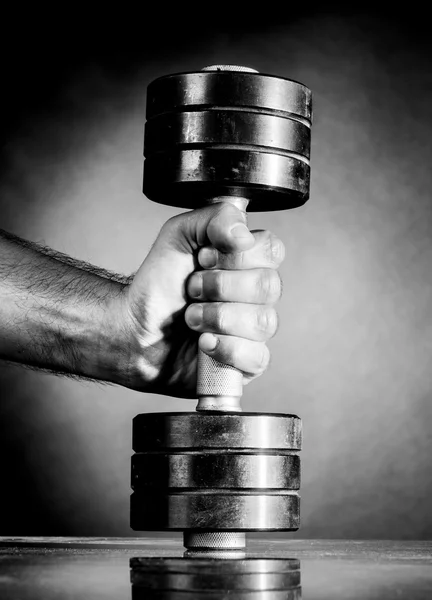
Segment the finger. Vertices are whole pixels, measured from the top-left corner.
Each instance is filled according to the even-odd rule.
[[[245,338],[256,341],[265,341],[273,337],[276,332],[278,324],[277,312],[272,306],[241,303],[211,302],[197,303],[189,305],[185,313],[185,319],[188,326],[196,332],[208,332]]]
[[[217,212],[210,220],[207,227],[207,236],[212,246],[222,253],[227,252],[240,252],[252,247],[255,242],[254,237],[245,223],[246,217],[244,213],[236,207],[231,204],[225,203],[219,203]]]
[[[199,337],[199,348],[217,361],[234,367],[241,371],[246,375],[254,377],[261,375],[267,369],[270,359],[270,353],[267,346],[262,342],[253,341],[231,336],[219,335],[204,333]]]
[[[221,202],[175,216],[165,223],[162,229],[164,235],[160,236],[167,244],[177,250],[189,253],[200,247],[208,245],[214,247],[220,252],[241,252],[253,246],[256,240],[245,224],[246,214],[232,204]]]
[[[285,255],[285,248],[283,242],[276,236],[269,231],[252,231],[255,241],[253,246],[240,252],[221,252],[216,248],[207,246],[200,249],[198,256],[198,261],[201,267],[205,269],[227,269],[234,270],[258,268],[278,268],[284,259]]]
[[[187,288],[188,294],[192,299],[197,300],[227,302],[240,302],[256,304],[273,304],[278,301],[281,295],[282,285],[278,270],[267,268],[240,271],[218,270],[207,270],[194,272],[188,281]]]

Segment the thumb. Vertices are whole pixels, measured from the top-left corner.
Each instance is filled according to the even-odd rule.
[[[246,224],[246,213],[228,202],[220,202],[186,213],[181,214],[171,219],[171,232],[176,234],[171,236],[171,242],[184,248],[187,244],[193,252],[203,246],[211,245],[219,251],[226,253],[237,253],[252,248],[256,241]]]
[[[206,230],[208,241],[213,247],[222,252],[230,252],[237,253],[252,248],[255,242],[255,238],[249,230],[246,223],[246,213],[241,210],[229,202],[215,204],[217,211],[209,220]]]

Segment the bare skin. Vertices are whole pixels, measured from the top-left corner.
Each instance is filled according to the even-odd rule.
[[[220,362],[229,364],[241,370],[247,383],[264,372],[269,362],[269,352],[266,343],[277,331],[277,315],[274,306],[281,294],[281,282],[277,270],[284,257],[284,246],[278,238],[266,231],[250,232],[244,224],[244,214],[232,205],[217,204],[173,217],[162,228],[151,250],[136,274],[129,278],[114,275],[50,250],[13,238],[4,232],[0,239],[0,358],[55,372],[116,383],[139,391],[189,398],[195,397],[197,346]]]

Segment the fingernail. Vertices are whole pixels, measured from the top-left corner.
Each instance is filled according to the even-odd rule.
[[[237,239],[246,239],[250,238],[251,234],[249,230],[246,225],[242,224],[238,224],[232,228],[230,232],[233,237]]]
[[[217,251],[213,248],[206,248],[201,248],[199,255],[199,262],[203,268],[211,268],[217,265]]]
[[[188,291],[190,297],[193,298],[197,298],[201,296],[202,292],[202,275],[195,273],[191,278],[189,282]]]
[[[209,352],[214,350],[217,346],[219,342],[219,340],[217,337],[210,333],[206,333],[202,334],[199,340],[199,346],[201,350]]]
[[[203,317],[203,306],[200,304],[192,304],[187,311],[187,321],[189,326],[194,327],[198,327],[202,323]]]

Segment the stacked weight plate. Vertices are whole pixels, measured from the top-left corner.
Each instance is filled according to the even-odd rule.
[[[177,600],[195,598],[202,598],[206,600],[220,600],[227,597],[233,600],[297,600],[301,599],[300,574],[300,562],[295,559],[271,558],[253,558],[231,561],[219,561],[204,559],[160,558],[143,558],[130,559],[132,591],[132,600],[155,598],[169,600]]]
[[[250,531],[295,531],[299,526],[300,449],[302,436],[300,419],[292,415],[204,411],[189,413],[154,413],[137,415],[133,422],[133,445],[132,468],[131,525],[134,530],[156,531],[173,530],[184,531],[185,546],[191,551],[212,552],[218,548],[218,535],[222,540],[223,551],[244,549],[244,533]]]
[[[144,152],[144,194],[156,202],[194,209],[219,196],[235,196],[248,198],[250,211],[284,210],[302,205],[309,197],[310,159],[310,140],[312,109],[311,92],[307,87],[295,81],[256,72],[244,72],[230,66],[194,72],[169,75],[155,80],[148,86]]]

